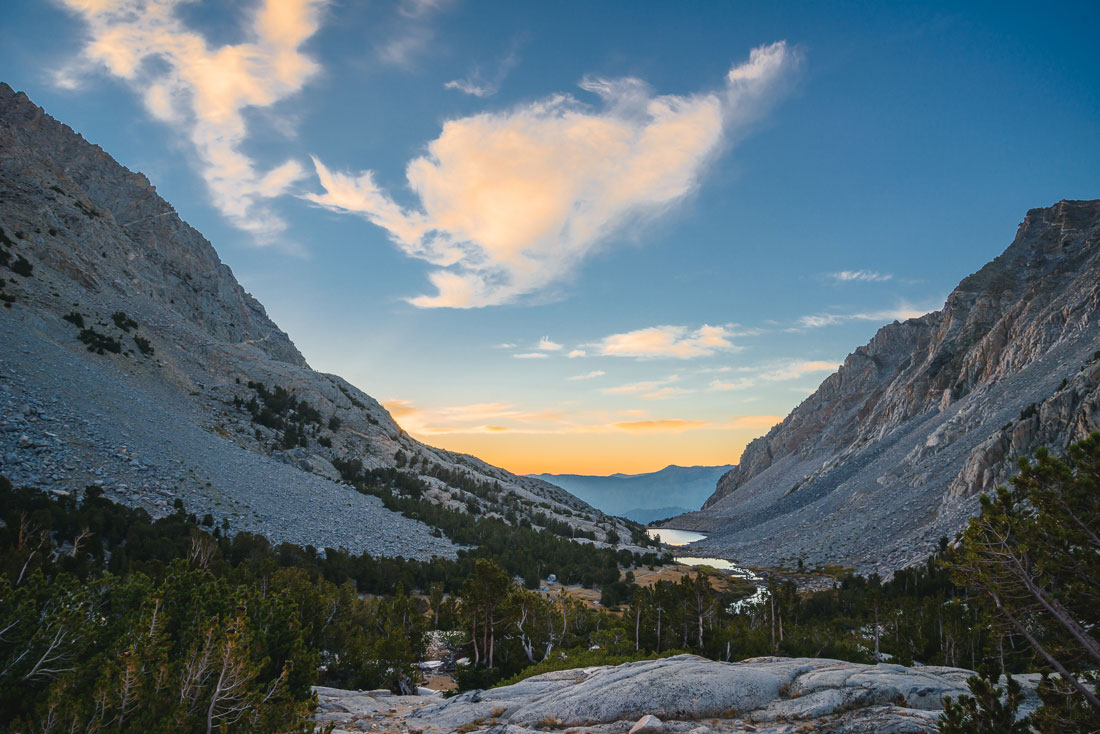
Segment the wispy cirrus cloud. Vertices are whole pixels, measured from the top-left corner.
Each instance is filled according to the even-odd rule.
[[[747,389],[757,384],[755,379],[749,378],[739,378],[732,380],[726,380],[714,379],[708,385],[707,390],[716,392],[733,391]]]
[[[870,321],[881,322],[902,321],[913,318],[917,318],[929,312],[927,309],[918,309],[906,306],[901,306],[897,308],[870,312],[862,312],[845,314],[829,313],[812,314],[801,317],[798,322],[799,326],[803,328],[819,328],[854,321]]]
[[[80,66],[103,67],[142,95],[147,112],[179,131],[190,143],[214,205],[237,227],[252,234],[261,245],[274,242],[287,225],[265,202],[286,193],[305,175],[300,163],[290,160],[265,172],[241,149],[247,135],[246,109],[268,109],[299,91],[321,67],[300,48],[318,29],[325,0],[267,0],[246,16],[246,42],[214,46],[196,30],[188,28],[176,13],[184,0],[60,0],[62,4],[85,21],[90,36],[79,61],[65,68],[56,76],[60,86],[77,88]]]
[[[560,351],[564,349],[563,345],[552,341],[548,336],[542,336],[534,346],[529,348],[531,351],[513,354],[513,358],[522,359],[546,359],[552,354]],[[514,348],[516,344],[502,344],[498,347],[505,348]]]
[[[664,419],[660,420],[654,420],[619,422],[611,425],[615,428],[633,433],[650,432],[680,432],[690,430],[695,430],[709,427],[710,423],[706,421],[675,419]]]
[[[707,386],[708,391],[717,392],[738,391],[760,386],[760,382],[773,382],[797,379],[809,374],[820,372],[832,372],[839,368],[839,363],[827,360],[800,360],[796,359],[769,363],[752,367],[739,368],[739,372],[752,374],[751,375],[732,379],[713,379]]]
[[[728,421],[722,425],[723,428],[734,430],[744,429],[761,430],[766,430],[777,424],[783,420],[783,416],[739,416]]]
[[[568,377],[567,379],[571,381],[580,381],[592,379],[603,376],[607,373],[602,370],[594,370],[584,374]]]
[[[444,88],[461,92],[465,94],[481,98],[493,97],[498,92],[503,81],[519,61],[518,50],[518,42],[513,42],[509,52],[497,63],[495,71],[487,77],[480,67],[475,67],[466,77],[449,81],[444,84]]]
[[[833,372],[840,367],[840,363],[824,360],[811,360],[807,361],[796,361],[774,367],[760,375],[761,379],[769,381],[780,381],[800,378],[805,375],[817,372]]]
[[[419,203],[406,209],[379,188],[370,171],[354,174],[331,170],[315,157],[314,162],[322,192],[304,197],[330,210],[360,215],[385,230],[400,249],[437,267],[428,277],[437,292],[409,299],[417,307],[470,308],[504,304],[543,290],[566,277],[611,234],[641,220],[660,215],[695,190],[708,163],[716,158],[724,142],[739,134],[768,107],[797,58],[796,54],[782,42],[753,49],[748,61],[731,69],[719,90],[692,95],[656,95],[640,79],[584,79],[581,88],[601,98],[598,109],[561,94],[503,110],[447,121],[425,155],[409,162],[405,176]]]
[[[893,279],[893,274],[886,274],[864,269],[854,271],[850,270],[845,270],[826,274],[826,277],[837,282],[885,282]]]
[[[417,58],[429,49],[435,37],[435,29],[431,21],[433,16],[452,3],[448,0],[402,0],[397,4],[395,21],[387,40],[376,47],[376,54],[379,61],[388,65],[407,68],[413,66]]]
[[[614,414],[595,411],[560,412],[556,411],[525,411],[511,403],[485,403],[420,410],[406,400],[383,401],[383,406],[411,433],[423,435],[506,433],[554,435],[581,434],[650,433],[678,433],[694,430],[739,430],[769,427],[780,419],[774,416],[742,416],[719,422],[680,418],[648,418],[643,410],[622,411]],[[636,418],[623,421],[624,417]]]
[[[639,397],[648,400],[663,400],[671,398],[679,397],[695,393],[694,389],[665,386],[649,392],[642,393]]]
[[[556,352],[563,349],[563,345],[552,341],[548,336],[542,336],[538,343],[537,349],[541,351],[552,352]]]
[[[737,348],[731,340],[733,333],[729,326],[713,326],[705,324],[693,331],[684,326],[669,325],[650,327],[608,336],[591,345],[600,355],[648,359],[665,358],[688,359],[708,356],[721,352],[733,351]]]
[[[666,378],[655,380],[640,381],[602,389],[601,392],[608,395],[629,395],[645,393],[654,391],[677,381],[680,377],[673,375]]]

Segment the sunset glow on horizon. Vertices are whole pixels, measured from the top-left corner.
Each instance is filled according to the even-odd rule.
[[[239,3],[163,0],[61,0],[7,3],[0,12],[12,33],[0,50],[5,80],[133,170],[143,172],[188,223],[199,229],[315,369],[342,376],[385,404],[403,429],[430,445],[466,452],[518,473],[637,473],[677,466],[735,464],[746,444],[783,419],[883,325],[937,310],[957,282],[1003,251],[1028,207],[1096,195],[1098,89],[1085,57],[1064,39],[1082,25],[1071,12],[1002,3],[995,12],[928,3],[863,6],[706,3],[687,10],[677,3],[535,3],[402,0],[344,4],[322,0],[243,0]]]

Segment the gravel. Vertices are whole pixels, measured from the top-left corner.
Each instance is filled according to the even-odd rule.
[[[268,457],[247,451],[202,425],[191,404],[181,398],[174,406],[166,397],[172,393],[151,384],[143,387],[141,376],[114,369],[107,358],[73,353],[39,330],[29,329],[8,312],[0,314],[0,470],[16,485],[34,486],[57,493],[74,493],[93,483],[103,487],[108,498],[126,505],[145,507],[154,517],[169,514],[177,497],[183,500],[187,510],[201,516],[209,512],[219,524],[227,517],[231,531],[260,532],[272,541],[346,549],[353,553],[426,560],[434,556],[454,558],[457,547],[425,525],[385,509],[378,498],[362,495],[348,485],[331,481]]]

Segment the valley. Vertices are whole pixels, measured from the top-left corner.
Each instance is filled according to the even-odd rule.
[[[265,0],[238,13],[244,40],[223,42],[224,8],[59,2],[79,25],[84,54],[52,74],[47,98],[82,124],[109,107],[96,132],[119,145],[119,159],[0,80],[0,734],[97,733],[691,734],[728,733],[1087,734],[1100,726],[1100,199],[1054,199],[1083,188],[1050,183],[1033,161],[1023,182],[968,199],[954,230],[915,227],[917,209],[938,215],[943,199],[902,195],[912,181],[951,179],[912,160],[886,201],[879,168],[849,174],[850,150],[822,182],[810,174],[834,149],[810,153],[798,142],[852,127],[821,104],[744,171],[722,168],[709,192],[703,175],[794,88],[810,46],[781,40],[755,46],[708,87],[676,94],[640,79],[659,58],[673,77],[695,62],[682,42],[634,56],[635,34],[585,60],[577,90],[542,97],[521,57],[547,54],[536,5],[497,9],[534,15],[476,30],[513,39],[495,75],[479,65],[460,79],[435,14],[469,15],[462,3],[398,2],[371,33],[406,34],[371,57],[354,44],[357,85],[398,73],[368,111],[348,115],[337,77],[317,61],[361,31],[345,6],[310,0]],[[400,117],[400,132],[380,132],[393,100],[425,82],[453,100]],[[1007,249],[982,230],[1025,194],[1033,199]],[[125,116],[127,89],[175,139],[145,138],[149,122]],[[330,16],[349,23],[303,49]],[[560,60],[538,65],[545,78],[577,71]],[[282,118],[267,107],[295,96],[296,113]],[[307,99],[304,85],[316,74],[330,90]],[[430,48],[446,71],[414,60]],[[350,169],[337,155],[388,168]],[[3,11],[37,23],[26,6]],[[907,133],[889,129],[891,152]]]

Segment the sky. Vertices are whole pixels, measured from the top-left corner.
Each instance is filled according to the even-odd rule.
[[[882,325],[938,309],[954,285],[1005,249],[1028,209],[1067,199],[1100,198],[1100,4],[1078,3],[503,2],[458,0],[339,1],[9,0],[0,7],[0,77],[130,168],[145,173],[184,219],[201,231],[317,370],[340,374],[384,404],[403,427],[426,443],[473,454],[518,473],[641,473],[665,466],[735,464],[747,442],[779,422]]]

